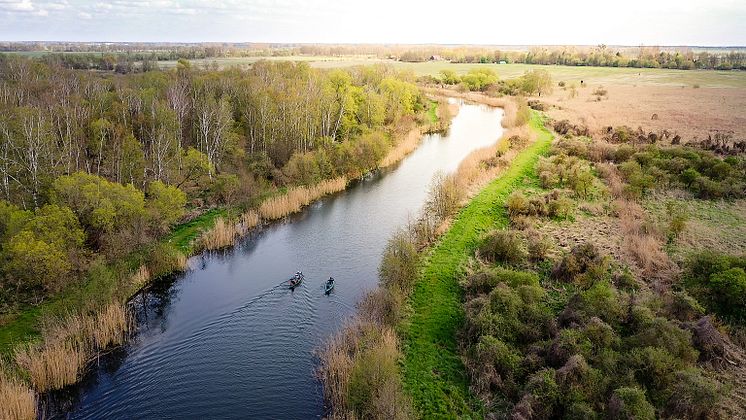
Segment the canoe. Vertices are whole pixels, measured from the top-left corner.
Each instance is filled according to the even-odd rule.
[[[332,290],[334,288],[335,282],[327,282],[325,285],[325,294],[329,294]]]
[[[288,280],[290,290],[291,289],[292,290],[301,284],[305,277],[301,274],[302,275],[294,276]]]

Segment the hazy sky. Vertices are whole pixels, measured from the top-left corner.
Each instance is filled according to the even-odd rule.
[[[511,1],[436,0],[420,1],[394,0],[360,1],[298,0],[118,0],[107,2],[92,0],[0,0],[0,40],[133,41],[164,41],[187,42],[213,41],[251,42],[404,43],[543,44],[708,45],[746,45],[746,0],[685,0],[563,1],[559,0]]]

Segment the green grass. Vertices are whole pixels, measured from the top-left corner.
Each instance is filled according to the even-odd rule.
[[[436,101],[430,101],[430,104],[428,110],[426,114],[428,118],[429,123],[434,124],[438,122],[437,110],[438,108],[438,102]]]
[[[186,223],[176,226],[162,241],[170,243],[186,255],[191,255],[193,251],[193,241],[198,237],[200,233],[212,227],[218,217],[225,216],[229,213],[224,209],[213,209],[206,212],[194,219]]]
[[[552,136],[544,127],[540,116],[535,113],[529,125],[540,134],[538,140],[518,155],[505,173],[482,190],[458,215],[447,232],[432,250],[425,263],[421,277],[417,283],[410,300],[411,314],[401,325],[404,357],[403,366],[404,388],[413,399],[415,407],[422,418],[482,417],[481,403],[468,391],[468,380],[458,350],[457,335],[463,323],[462,291],[458,282],[463,272],[463,264],[472,254],[482,234],[493,228],[506,226],[508,222],[503,204],[508,195],[523,184],[525,178],[531,176],[539,156],[548,152]]]

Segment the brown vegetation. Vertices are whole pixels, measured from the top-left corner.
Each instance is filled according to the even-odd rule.
[[[40,392],[61,388],[76,383],[82,373],[91,359],[98,357],[99,353],[112,346],[121,345],[129,332],[130,318],[126,308],[117,304],[111,304],[94,315],[77,315],[52,323],[46,327],[40,344],[30,344],[22,347],[16,351],[15,361],[28,375],[34,388]]]
[[[605,83],[604,88],[608,92],[602,101],[590,100],[594,89],[582,89],[576,98],[568,98],[565,91],[559,90],[545,99],[552,106],[547,113],[557,120],[566,119],[588,126],[593,132],[598,132],[605,127],[627,125],[633,127],[641,127],[647,131],[660,131],[675,128],[686,142],[695,138],[705,139],[713,132],[731,133],[736,139],[746,140],[746,116],[742,111],[746,106],[746,88],[705,88],[684,90],[680,87],[666,86],[615,84]],[[650,117],[654,114],[658,115],[655,120]]]
[[[379,167],[384,168],[393,165],[415,150],[419,144],[422,138],[422,130],[419,128],[414,128],[405,135],[399,141],[386,155],[380,163]]]
[[[287,193],[282,195],[265,200],[259,207],[259,213],[264,220],[276,220],[297,212],[302,208],[317,199],[326,195],[344,190],[347,184],[347,179],[343,177],[323,181],[310,187],[303,186],[290,188]]]
[[[7,371],[5,367],[0,364],[0,418],[4,419],[27,420],[37,419],[36,406],[36,397],[33,391]]]

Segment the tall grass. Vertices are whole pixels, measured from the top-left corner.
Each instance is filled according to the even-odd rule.
[[[37,418],[36,407],[36,398],[35,393],[8,371],[4,366],[0,366],[0,419],[32,420]]]
[[[411,403],[402,390],[397,364],[401,356],[398,339],[392,327],[363,321],[357,319],[347,325],[322,348],[320,353],[321,365],[319,369],[320,378],[324,384],[325,397],[334,409],[328,418],[335,419],[366,418],[375,419],[406,419],[414,417]]]
[[[16,350],[15,363],[27,373],[33,387],[40,392],[57,389],[76,383],[90,361],[108,348],[123,344],[129,331],[131,321],[125,306],[111,303],[96,314],[90,315],[74,315],[56,322],[52,322],[44,328],[41,343],[26,345]]]
[[[144,286],[150,281],[151,277],[150,271],[147,266],[143,264],[132,274],[131,279],[131,283],[138,288],[140,288]]]
[[[239,233],[239,228],[238,224],[227,221],[224,217],[219,217],[215,222],[212,228],[204,232],[199,239],[199,245],[200,249],[208,250],[212,250],[224,248],[233,245]]]
[[[407,133],[387,154],[382,160],[378,166],[382,168],[390,166],[402,160],[406,156],[415,150],[418,146],[422,138],[422,130],[419,128],[414,128]]]
[[[253,210],[249,210],[241,215],[239,219],[239,226],[238,231],[241,236],[245,235],[252,229],[258,225],[260,221],[260,218],[257,212]]]
[[[347,179],[344,177],[337,178],[323,181],[310,187],[303,186],[290,188],[287,193],[276,197],[269,198],[262,203],[259,208],[259,213],[264,220],[276,220],[297,212],[315,200],[326,195],[336,192],[344,190],[347,184]]]

